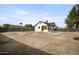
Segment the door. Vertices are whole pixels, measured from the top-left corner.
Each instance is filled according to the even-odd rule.
[[[42,26],[42,31],[47,30],[47,27],[46,26]]]

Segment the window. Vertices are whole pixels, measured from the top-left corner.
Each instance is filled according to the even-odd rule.
[[[40,25],[38,28],[40,29]]]

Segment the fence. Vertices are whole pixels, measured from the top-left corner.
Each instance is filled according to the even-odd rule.
[[[18,31],[34,31],[34,28],[0,28],[0,32],[7,32]]]
[[[68,28],[64,29],[60,29],[59,31],[68,32],[75,32],[79,31],[79,29],[75,29],[71,28],[68,29]]]

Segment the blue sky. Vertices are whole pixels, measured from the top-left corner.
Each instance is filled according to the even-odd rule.
[[[35,25],[37,22],[42,21],[48,20],[50,22],[55,22],[57,26],[62,27],[66,26],[65,25],[65,22],[64,21],[72,7],[73,7],[73,4],[3,4],[1,5],[0,3],[0,23],[1,25],[5,23],[16,24],[14,25],[19,25],[20,22],[22,22],[24,26],[26,24],[31,24]]]

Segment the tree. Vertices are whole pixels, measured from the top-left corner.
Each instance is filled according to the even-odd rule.
[[[0,29],[2,27],[0,24]]]
[[[25,27],[32,27],[32,24],[25,24]]]
[[[21,27],[23,23],[22,22],[18,23],[20,24]]]
[[[75,5],[74,5],[70,12],[69,13],[69,14],[65,20],[66,25],[67,23],[67,28],[77,28],[75,29],[79,28],[79,4]]]
[[[27,28],[27,30],[34,30],[34,26],[33,28],[32,24],[25,24],[25,28]]]
[[[10,24],[3,24],[4,29],[5,28],[9,28],[13,26]]]

